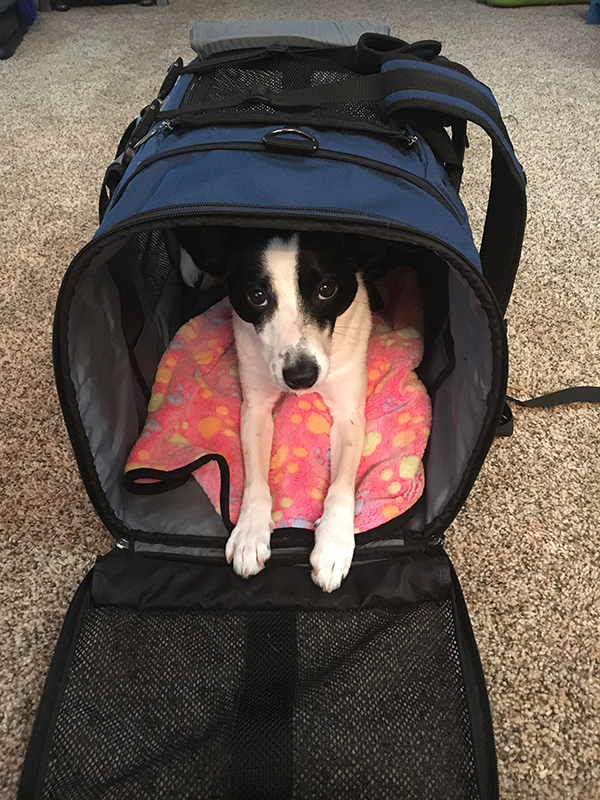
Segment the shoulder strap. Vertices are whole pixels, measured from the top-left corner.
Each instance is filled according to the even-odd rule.
[[[491,183],[487,212],[480,252],[483,273],[494,293],[503,313],[508,305],[520,257],[526,218],[525,176],[515,154],[497,104],[490,90],[483,84],[470,77],[440,65],[427,63],[415,65],[406,61],[394,61],[383,65],[383,69],[393,69],[398,72],[402,88],[391,93],[384,101],[388,115],[424,114],[427,118],[432,113],[450,120],[460,119],[477,124],[487,133],[492,142]]]

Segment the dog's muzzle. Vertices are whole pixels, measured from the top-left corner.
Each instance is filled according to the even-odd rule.
[[[316,382],[319,376],[319,366],[313,359],[307,358],[301,358],[284,368],[282,372],[283,379],[290,389],[295,390],[307,389],[313,386]]]

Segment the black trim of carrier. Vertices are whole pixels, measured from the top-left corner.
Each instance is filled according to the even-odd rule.
[[[91,603],[93,570],[90,570],[79,586],[70,604],[62,626],[42,692],[30,737],[18,789],[17,800],[37,800],[41,794],[43,781],[46,776],[48,759],[57,717],[69,678],[69,670],[77,645],[85,614]]]
[[[498,766],[491,710],[482,663],[461,586],[452,562],[448,558],[451,580],[451,596],[456,642],[458,647],[465,691],[465,700],[467,704],[477,784],[481,800],[497,800],[499,793]]]
[[[173,542],[173,535],[129,529],[115,515],[102,488],[78,410],[74,387],[68,370],[67,333],[70,302],[75,291],[74,279],[84,270],[90,257],[101,249],[109,239],[159,227],[202,219],[204,224],[270,227],[354,232],[394,241],[401,241],[427,247],[452,265],[474,290],[488,317],[493,347],[492,391],[488,397],[488,408],[479,438],[472,452],[457,490],[447,502],[442,513],[426,526],[421,537],[436,544],[443,539],[444,532],[459,512],[474,483],[492,443],[503,411],[508,373],[508,358],[505,328],[498,303],[484,276],[463,254],[440,239],[375,215],[338,209],[298,208],[270,208],[229,204],[217,205],[191,205],[169,206],[129,218],[127,222],[116,225],[87,244],[71,262],[64,279],[57,299],[53,337],[53,358],[58,396],[83,482],[99,517],[115,538],[135,539],[151,536],[153,542]],[[367,533],[377,532],[382,538],[397,538],[403,531],[393,519]],[[362,534],[356,534],[356,546],[360,546]],[[376,548],[371,543],[371,553],[376,556]],[[495,318],[496,330],[491,327]],[[198,547],[203,547],[199,536]]]

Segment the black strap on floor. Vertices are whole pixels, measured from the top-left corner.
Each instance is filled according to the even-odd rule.
[[[514,420],[509,401],[525,408],[548,408],[566,404],[581,403],[600,403],[600,387],[592,386],[581,386],[568,388],[526,400],[520,400],[509,395],[505,404],[501,420],[497,432],[497,436],[504,437],[512,435],[514,428]]]
[[[530,408],[545,408],[560,405],[584,402],[585,403],[600,403],[600,387],[588,386],[581,386],[568,388],[524,401],[507,395],[508,400],[515,403],[520,406]]]
[[[287,610],[260,611],[247,612],[246,647],[246,671],[233,734],[231,758],[231,800],[287,800],[292,797],[293,731],[293,706],[297,667],[297,647],[296,612]]]

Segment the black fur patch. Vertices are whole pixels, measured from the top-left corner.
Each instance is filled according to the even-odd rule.
[[[254,325],[257,331],[261,330],[273,315],[277,307],[277,298],[273,290],[268,276],[261,262],[261,254],[267,242],[265,241],[262,247],[244,248],[234,251],[229,259],[228,291],[231,304],[238,315],[245,321]],[[256,306],[249,301],[249,293],[259,290],[264,293],[267,302],[266,306]]]
[[[358,287],[355,268],[342,245],[341,236],[323,233],[300,233],[298,276],[299,292],[304,313],[321,327],[332,330],[338,317],[347,310],[355,298]],[[327,283],[336,285],[338,291],[329,299],[319,299],[320,286]]]

